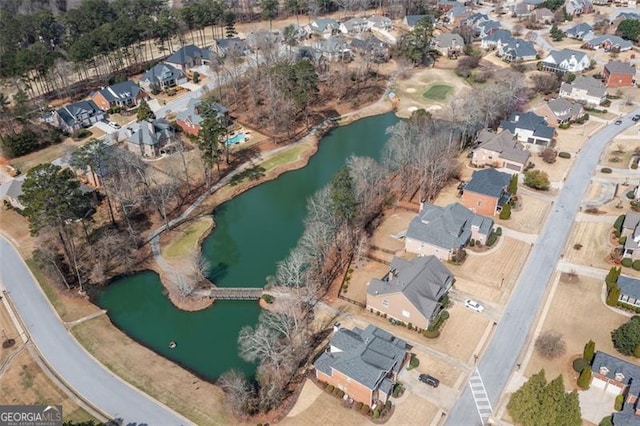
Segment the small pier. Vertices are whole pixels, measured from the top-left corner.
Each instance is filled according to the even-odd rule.
[[[215,287],[210,289],[196,291],[196,294],[220,300],[259,300],[263,294],[263,288],[233,288]]]

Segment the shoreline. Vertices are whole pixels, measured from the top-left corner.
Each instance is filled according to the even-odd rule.
[[[206,213],[199,211],[204,207],[211,212],[212,224],[198,236],[197,251],[201,254],[202,242],[216,230],[216,223],[213,211],[220,206],[247,191],[262,184],[276,179],[285,173],[306,167],[313,156],[318,152],[321,140],[334,128],[349,125],[361,119],[384,114],[395,111],[395,106],[387,97],[387,90],[382,97],[375,102],[353,111],[344,114],[333,120],[334,126],[328,126],[328,119],[312,128],[307,134],[292,144],[263,153],[259,162],[249,161],[252,166],[257,166],[268,161],[273,153],[279,153],[288,149],[294,149],[300,146],[305,147],[294,161],[279,165],[270,170],[257,180],[243,181],[227,194],[220,195],[224,189],[231,188],[228,183],[207,197],[203,203],[195,209],[194,214],[201,215]],[[167,275],[171,261],[167,261],[162,255],[162,249],[167,246],[168,240],[176,231],[180,232],[181,228],[187,222],[186,220],[171,230],[159,234],[158,253],[146,264],[144,269],[151,269],[158,274],[168,298],[176,308],[185,311],[193,312],[209,308],[215,303],[215,298],[184,296],[180,295],[171,283]],[[173,261],[178,263],[183,257]]]

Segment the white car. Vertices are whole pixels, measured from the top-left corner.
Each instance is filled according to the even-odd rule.
[[[471,299],[467,299],[466,301],[465,299],[465,307],[466,307],[476,312],[480,312],[484,311],[484,307],[479,303],[478,302]]]
[[[112,127],[116,129],[120,129],[121,126],[118,124],[112,121],[109,121],[108,124]]]

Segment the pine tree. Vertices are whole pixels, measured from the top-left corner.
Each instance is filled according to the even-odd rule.
[[[595,343],[593,340],[589,340],[585,345],[583,352],[583,357],[590,365],[592,361],[595,354]]]
[[[607,296],[606,303],[607,305],[612,306],[616,306],[618,303],[620,295],[620,289],[618,285],[617,284],[613,284],[610,289]]]
[[[140,103],[137,110],[137,114],[136,117],[138,121],[148,120],[152,120],[155,119],[155,115],[146,101],[146,100],[142,99]]]
[[[513,195],[515,195],[517,193],[518,183],[518,174],[513,174],[515,175],[512,175],[508,188],[508,192]]]
[[[503,206],[499,216],[500,218],[501,219],[506,220],[510,218],[511,214],[511,205],[508,203]]]
[[[507,406],[510,415],[516,423],[533,424],[534,420],[538,418],[538,414],[540,411],[540,401],[547,383],[544,370],[541,370],[539,373],[535,374],[519,389],[512,395]]]
[[[577,381],[577,384],[580,388],[585,390],[589,388],[590,386],[591,381],[592,377],[592,373],[591,368],[587,367],[581,373]]]

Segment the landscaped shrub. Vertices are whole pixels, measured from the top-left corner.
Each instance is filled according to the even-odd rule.
[[[606,304],[610,306],[617,306],[620,295],[620,289],[618,285],[617,284],[613,284],[610,289],[607,296],[606,300]]]
[[[524,173],[524,184],[534,189],[543,190],[548,190],[550,185],[548,174],[546,172],[539,170],[531,170]]]
[[[273,303],[275,299],[274,296],[273,296],[269,294],[264,294],[262,297],[262,298],[267,304],[271,304]]]
[[[621,262],[621,265],[625,267],[631,267],[633,263],[633,260],[630,258],[623,258]]]
[[[334,391],[335,387],[332,385],[328,385],[325,389],[327,392],[331,393]]]
[[[567,152],[560,152],[558,155],[558,157],[566,159],[570,159],[571,158],[571,154]]]
[[[580,374],[580,375],[577,381],[577,384],[580,388],[585,390],[589,388],[591,381],[592,377],[592,373],[591,368],[585,368]]]
[[[513,174],[515,175],[512,175],[508,188],[508,192],[513,195],[515,195],[517,193],[518,181],[518,174]]]
[[[604,167],[601,169],[601,173],[609,174],[612,173],[612,169],[607,167]]]
[[[192,77],[193,83],[198,83],[200,79],[200,74],[198,72],[194,72]]]
[[[634,161],[631,165],[631,167],[630,165],[631,169],[638,169],[638,163]]]
[[[423,335],[425,338],[434,339],[439,337],[440,335],[440,331],[438,330],[433,331],[428,329],[423,331]]]
[[[470,248],[471,247],[474,247],[475,245],[475,240],[473,239],[471,239],[469,243]]]
[[[498,238],[498,234],[494,231],[489,236],[487,240],[487,246],[491,247],[492,246],[495,244]]]
[[[585,345],[583,352],[583,358],[589,365],[592,361],[595,353],[595,343],[593,340],[589,340]]]
[[[370,409],[367,405],[363,405],[360,410],[361,413],[367,415],[369,414],[370,410]]]
[[[621,395],[617,395],[615,399],[614,409],[617,411],[622,411],[624,403],[624,395],[620,394]]]
[[[393,390],[392,391],[392,396],[395,398],[402,396],[405,390],[405,389],[402,383],[401,382],[397,382],[394,386]]]
[[[377,418],[376,419],[380,417],[380,413],[377,409],[373,411],[373,418]]]
[[[502,229],[501,227],[497,227],[495,231],[496,235],[501,236],[502,234]]]
[[[600,422],[598,426],[613,426],[612,414],[608,416],[604,417]]]
[[[337,396],[341,398],[344,397],[345,393],[343,390],[339,389],[337,393]]]
[[[632,268],[637,271],[640,271],[640,260],[635,260],[632,264]]]
[[[410,366],[406,369],[409,370],[413,369],[417,367],[418,367],[420,363],[418,358],[414,355],[413,354],[410,360],[409,365]]]
[[[510,219],[511,213],[511,205],[507,203],[503,206],[499,216],[501,218],[499,219],[505,220]]]
[[[619,238],[619,244],[621,245],[625,245],[627,238],[627,236],[623,236]]]
[[[572,367],[577,373],[581,373],[583,370],[589,366],[589,363],[583,358],[578,358],[572,362]]]
[[[356,410],[358,410],[358,411],[362,408],[363,404],[362,402],[358,401],[355,406]]]
[[[614,230],[614,234],[615,238],[620,238],[621,234],[620,231],[616,230]]]

